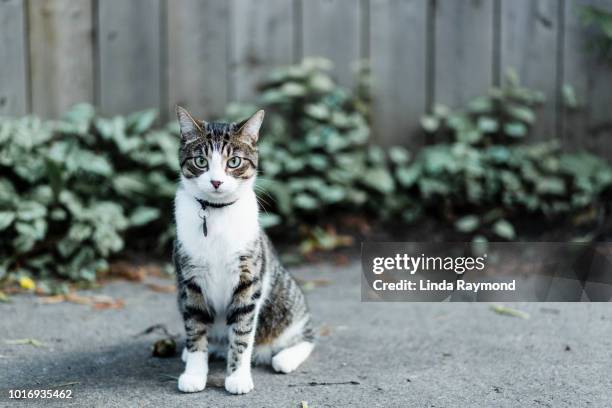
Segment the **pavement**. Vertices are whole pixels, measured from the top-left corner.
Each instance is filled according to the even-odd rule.
[[[182,394],[177,390],[175,378],[183,371],[179,355],[166,359],[152,357],[151,346],[162,334],[137,335],[152,325],[165,324],[171,333],[182,334],[181,322],[176,307],[175,294],[155,292],[142,283],[116,282],[106,285],[97,292],[125,301],[122,309],[93,310],[92,306],[70,303],[42,304],[40,298],[28,295],[14,296],[12,303],[0,303],[0,406],[175,407],[301,407],[303,401],[312,407],[612,407],[612,305],[605,303],[516,303],[508,306],[530,314],[529,319],[496,314],[486,303],[361,303],[360,265],[352,263],[341,267],[323,264],[292,268],[293,275],[306,280],[323,279],[306,285],[309,303],[321,334],[317,347],[309,359],[294,373],[287,375],[274,373],[269,367],[256,367],[253,371],[255,390],[244,396],[229,395],[223,388],[224,363],[216,362],[211,365],[207,387],[202,393]],[[8,389],[49,389],[72,390],[72,400],[9,400]],[[43,343],[43,348],[25,344],[8,344],[5,340],[33,338]]]

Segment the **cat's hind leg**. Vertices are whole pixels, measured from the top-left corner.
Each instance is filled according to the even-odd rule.
[[[294,345],[286,348],[273,355],[271,363],[275,371],[287,374],[293,371],[301,365],[308,357],[311,353],[314,347],[314,343],[307,341],[302,341]]]

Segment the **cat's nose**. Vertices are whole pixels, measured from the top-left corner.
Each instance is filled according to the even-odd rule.
[[[219,187],[223,182],[216,180],[211,180],[211,183],[215,189],[218,189]]]

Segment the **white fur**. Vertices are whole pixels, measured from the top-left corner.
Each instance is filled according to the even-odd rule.
[[[244,394],[250,392],[254,387],[249,365],[248,371],[246,368],[242,367],[238,369],[233,373],[229,376],[225,378],[225,389],[229,392],[233,394]]]
[[[285,373],[289,373],[295,370],[310,354],[314,347],[314,343],[303,341],[295,345],[281,351],[272,358],[272,366],[275,371]]]
[[[280,350],[288,347],[293,339],[302,332],[303,328],[309,318],[307,316],[301,320],[293,323],[283,331],[279,337],[275,339],[272,344],[259,346],[254,349],[254,362],[261,364],[271,364],[273,356],[276,350]]]
[[[203,352],[188,352],[184,354],[186,365],[184,373],[179,377],[178,384],[179,390],[183,392],[197,392],[202,391],[205,387],[207,379],[208,369],[207,355]]]
[[[206,219],[208,234],[204,236],[202,230],[202,220],[199,215],[201,208],[190,188],[186,187],[178,190],[176,196],[175,205],[177,229],[177,235],[181,245],[181,250],[187,254],[195,265],[202,267],[202,271],[208,272],[193,276],[198,284],[207,290],[206,295],[208,301],[215,310],[217,317],[221,316],[231,301],[232,291],[239,279],[238,270],[234,270],[237,259],[237,254],[248,247],[257,238],[259,229],[258,220],[258,210],[255,195],[252,191],[246,192],[239,197],[230,197],[230,200],[237,200],[233,205],[216,209],[209,209],[209,215]],[[193,277],[186,275],[186,279]]]

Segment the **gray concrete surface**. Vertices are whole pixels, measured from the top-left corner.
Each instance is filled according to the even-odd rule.
[[[531,313],[528,320],[496,314],[486,304],[360,303],[360,268],[354,263],[350,268],[315,265],[295,269],[294,274],[304,279],[323,278],[330,280],[331,285],[310,290],[308,296],[313,313],[324,334],[310,359],[296,372],[289,375],[276,374],[268,367],[254,368],[255,390],[246,396],[228,395],[222,387],[223,363],[212,364],[207,388],[198,394],[180,394],[172,377],[177,377],[183,368],[179,358],[159,359],[151,356],[150,347],[161,335],[134,336],[153,324],[164,323],[173,333],[183,333],[173,294],[153,292],[142,284],[118,282],[105,286],[100,292],[126,300],[125,309],[93,311],[90,306],[65,303],[44,306],[33,296],[17,296],[12,303],[0,305],[0,406],[175,407],[297,407],[304,401],[313,407],[612,407],[612,366],[610,359],[612,324],[612,304],[512,304],[514,308]],[[57,387],[74,390],[71,401],[9,401],[7,389],[37,389]],[[7,345],[3,339],[36,338],[48,346],[40,349],[29,345]]]

